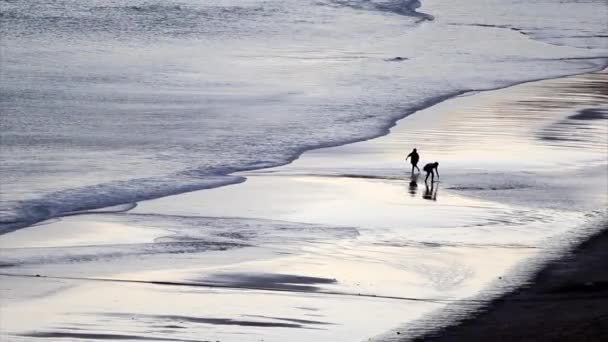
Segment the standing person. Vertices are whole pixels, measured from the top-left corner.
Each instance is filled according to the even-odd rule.
[[[438,167],[439,163],[437,162],[433,162],[435,163],[429,163],[425,165],[423,169],[427,174],[426,173],[425,184],[427,181],[430,174],[432,178],[432,183],[434,180],[434,173],[437,173],[437,177],[439,178]]]
[[[419,155],[417,152],[416,148],[414,148],[412,152],[406,157],[406,162],[408,158],[411,158],[412,169],[411,173],[414,174],[414,168],[416,168],[420,174],[420,170],[417,165],[417,164],[419,160]]]

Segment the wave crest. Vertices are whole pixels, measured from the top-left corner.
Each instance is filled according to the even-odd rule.
[[[421,20],[434,20],[433,16],[429,14],[417,11],[422,5],[419,0],[330,0],[333,5],[343,6],[361,10],[371,10],[375,11],[388,12],[401,15],[419,18]]]

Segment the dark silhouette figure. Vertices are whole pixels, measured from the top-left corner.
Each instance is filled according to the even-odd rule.
[[[436,185],[432,181],[430,189],[427,183],[425,183],[425,191],[422,197],[423,197],[423,199],[436,201],[437,199],[437,197],[438,185]]]
[[[432,179],[431,180],[433,183],[434,181],[434,176],[436,172],[438,178],[439,178],[438,167],[439,163],[437,162],[433,162],[435,163],[429,163],[425,165],[423,169],[426,173],[425,183],[426,183],[430,175]]]
[[[412,175],[411,178],[409,185],[409,192],[413,198],[416,194],[418,185],[417,184],[418,175]]]
[[[415,147],[412,152],[406,157],[406,162],[408,158],[412,158],[411,159],[410,161],[412,165],[412,169],[411,173],[414,174],[414,168],[416,168],[420,174],[420,170],[417,165],[417,164],[420,158]]]

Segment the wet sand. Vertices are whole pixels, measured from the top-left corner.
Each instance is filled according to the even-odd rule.
[[[414,341],[602,341],[608,337],[608,224],[603,222],[602,232],[586,241],[562,258],[547,265],[528,283],[515,291],[496,300],[478,313],[456,325],[414,339]]]
[[[568,117],[545,126],[537,136],[547,143],[576,148],[596,148],[602,152],[604,163],[601,167],[570,179],[560,179],[562,185],[568,184],[582,187],[587,178],[590,187],[596,186],[596,195],[604,200],[596,203],[599,216],[555,240],[556,245],[548,249],[540,256],[530,259],[497,279],[495,286],[499,287],[501,282],[507,282],[510,277],[519,275],[522,285],[508,290],[506,294],[488,302],[483,301],[484,292],[468,301],[453,304],[420,320],[395,329],[382,337],[381,341],[598,341],[606,339],[608,332],[608,215],[605,202],[608,195],[605,164],[608,160],[608,144],[606,139],[587,139],[585,129],[573,132],[559,129],[567,126],[574,127],[589,120],[597,120],[599,129],[608,130],[608,107],[602,104],[597,110],[582,110]],[[603,73],[561,79],[546,88],[556,93],[532,98],[523,96],[515,106],[523,113],[528,113],[535,108],[540,111],[549,108],[567,107],[588,94],[604,101],[608,98],[608,81]],[[563,202],[557,206],[567,208],[583,201],[572,192],[566,191],[556,198],[549,198],[540,193],[528,199],[531,205],[548,205],[552,202]],[[508,196],[501,199],[506,201],[517,200]],[[590,188],[582,193],[593,194]],[[561,187],[556,181],[552,186]]]
[[[257,340],[272,341],[320,341],[386,340],[415,337],[424,331],[451,323],[453,314],[435,319],[437,312],[465,314],[523,283],[545,261],[562,254],[573,243],[596,232],[606,203],[606,122],[604,118],[606,74],[587,74],[454,98],[403,119],[387,136],[359,143],[307,152],[299,160],[283,167],[238,174],[248,179],[242,184],[167,197],[109,210],[105,213],[75,215],[6,234],[0,238],[2,335],[13,342],[40,339],[227,341]],[[403,158],[415,146],[422,154],[421,163],[440,160],[440,183],[426,185],[420,176],[411,177]],[[464,309],[460,303],[473,303]]]

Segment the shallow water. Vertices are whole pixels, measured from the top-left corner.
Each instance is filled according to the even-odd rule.
[[[563,247],[595,231],[591,224],[605,213],[606,160],[601,150],[590,145],[583,149],[542,139],[538,134],[562,121],[599,116],[580,111],[598,104],[577,85],[606,83],[606,74],[593,74],[518,86],[508,89],[452,99],[402,120],[388,136],[364,142],[308,152],[292,164],[273,169],[238,173],[248,181],[237,185],[177,195],[90,213],[78,213],[3,235],[0,240],[4,335],[15,340],[75,338],[102,339],[130,338],[241,341],[243,336],[271,341],[345,341],[375,339],[381,341],[406,338],[448,322],[453,316],[437,318],[437,312],[462,315],[524,281],[541,260],[561,254]],[[402,159],[415,140],[423,161],[440,159],[441,181],[427,187],[421,176],[411,179]],[[598,143],[603,140],[606,119],[586,120]],[[445,144],[443,149],[412,139],[412,133]],[[499,154],[505,146],[521,146],[520,154]],[[434,122],[468,123],[438,130]],[[484,141],[481,145],[472,144],[467,137],[472,131]],[[491,138],[493,127],[499,126],[508,134]],[[46,313],[34,323],[27,319],[34,311]],[[566,134],[571,125],[558,125],[560,134]],[[476,158],[461,161],[459,152]],[[471,125],[476,119],[486,124]]]
[[[1,70],[2,146],[0,169],[2,180],[1,230],[6,232],[62,213],[130,202],[237,182],[240,178],[224,177],[230,171],[284,164],[311,147],[339,144],[382,134],[397,119],[421,107],[466,90],[499,87],[523,81],[594,70],[606,64],[605,5],[602,1],[570,2],[546,0],[532,3],[521,1],[471,1],[455,4],[439,1],[324,0],[320,1],[271,0],[155,1],[38,1],[2,1],[2,66]]]

